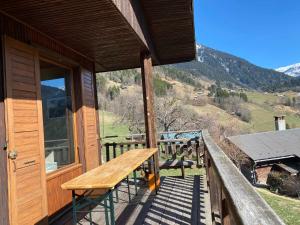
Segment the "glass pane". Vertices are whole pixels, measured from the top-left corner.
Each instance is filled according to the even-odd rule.
[[[74,163],[75,161],[73,133],[73,120],[72,107],[71,88],[70,71],[52,64],[41,62],[41,89],[43,112],[44,133],[46,164],[46,172],[52,172],[64,166]]]

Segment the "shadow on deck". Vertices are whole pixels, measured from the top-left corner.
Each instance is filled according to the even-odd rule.
[[[123,182],[119,189],[119,201],[115,203],[116,224],[121,225],[137,225],[144,224],[148,225],[159,224],[197,224],[204,225],[211,224],[211,218],[209,196],[206,185],[206,178],[203,174],[199,176],[188,176],[184,179],[180,177],[161,177],[161,186],[157,195],[147,189],[146,185],[140,182],[137,194],[135,196],[135,189],[133,185],[130,186],[131,200],[129,202],[127,184]],[[93,224],[105,224],[105,217],[103,212],[96,212],[92,214]],[[82,224],[87,225],[91,223],[84,219],[83,219],[77,224]],[[95,210],[102,211],[104,210],[101,206],[97,206]],[[54,224],[72,224],[60,221]],[[116,197],[114,194],[114,198],[116,201]]]

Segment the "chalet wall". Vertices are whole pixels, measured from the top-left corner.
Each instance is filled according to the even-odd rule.
[[[98,114],[97,116],[95,97],[94,76],[92,72],[82,68],[81,73],[82,97],[83,109],[82,107],[83,113],[84,137],[85,152],[85,156],[86,170],[90,170],[98,166],[99,166],[100,157],[99,156],[99,137],[98,128],[99,124],[97,123],[98,119],[97,120]]]
[[[77,144],[77,148],[79,161],[82,165],[82,169],[84,173],[86,170],[85,154],[84,147],[85,149],[84,142],[84,136],[83,115],[83,107],[82,96],[81,75],[81,71],[80,67],[78,67],[73,70],[74,89],[76,90],[75,101],[76,124]]]
[[[47,186],[48,208],[48,215],[50,216],[68,204],[72,201],[72,195],[71,191],[69,191],[61,189],[61,185],[66,182],[82,174],[82,167],[81,165],[77,165],[69,168],[60,173],[55,174],[52,176],[48,176],[47,181]]]
[[[2,52],[3,54],[2,44],[2,40],[0,40],[0,204],[0,225],[6,225],[9,223],[8,220],[8,192],[7,171],[7,155],[5,146],[6,144],[6,136],[5,115],[4,100],[5,96],[4,89],[5,91],[4,84],[4,78],[3,59]]]
[[[257,177],[257,183],[260,184],[265,184],[267,183],[267,179],[270,172],[271,172],[272,166],[265,166],[267,167],[263,167],[257,168],[255,169]]]
[[[254,175],[252,172],[253,170],[254,169],[250,167],[252,166],[246,165],[241,165],[241,171],[242,173],[246,178],[249,182],[253,184],[255,182]]]
[[[0,34],[4,37],[6,36],[29,45],[34,49],[39,49],[42,56],[53,60],[51,53],[57,53],[58,56],[62,56],[66,59],[70,59],[72,62],[71,66],[78,67],[74,69],[75,106],[76,138],[79,163],[46,176],[46,182],[47,190],[43,189],[47,196],[48,202],[48,215],[52,215],[65,206],[71,201],[71,192],[61,190],[61,184],[81,174],[85,171],[94,168],[99,165],[100,154],[99,151],[99,120],[97,113],[98,106],[97,101],[96,81],[94,71],[94,63],[90,61],[73,51],[69,48],[36,30],[16,21],[0,12]],[[6,152],[1,149],[6,140],[6,135],[4,103],[4,83],[2,73],[2,59],[1,55],[2,51],[0,48],[0,111],[0,203],[0,225],[8,225],[8,206],[7,191],[8,187],[7,168],[7,157]],[[80,66],[86,68],[84,71]]]

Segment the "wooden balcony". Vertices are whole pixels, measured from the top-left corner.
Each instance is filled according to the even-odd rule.
[[[158,141],[160,150],[162,150],[160,158],[166,154],[182,154],[182,151],[187,151],[191,153],[191,159],[194,163],[193,168],[200,171],[199,175],[181,177],[177,176],[162,176],[160,189],[157,194],[150,192],[145,181],[140,179],[136,188],[132,179],[122,182],[118,188],[118,194],[114,194],[116,220],[116,224],[186,224],[200,224],[204,225],[208,224],[253,225],[265,224],[280,225],[284,224],[281,220],[265,202],[224,153],[214,142],[207,131],[202,131],[200,137],[192,140],[177,139]],[[133,142],[106,144],[105,152],[107,153],[106,160],[116,157],[123,152],[128,151],[133,148],[143,148],[145,142],[141,141],[135,141]],[[80,216],[81,219],[80,224],[105,224],[105,214],[102,206],[94,206],[97,211],[91,214],[83,213]],[[52,224],[71,224],[71,213],[52,221]],[[90,223],[91,218],[96,223]]]
[[[130,182],[130,201],[129,199],[127,183],[122,183],[118,190],[118,199],[114,193],[115,208],[116,224],[123,225],[158,224],[211,224],[209,201],[209,197],[206,185],[206,175],[202,175],[198,176],[187,176],[184,180],[180,177],[161,177],[161,186],[157,194],[151,193],[145,183],[141,181],[138,185],[138,190],[136,194],[132,179]],[[101,206],[97,206],[94,210],[101,211],[92,213],[91,217],[94,222],[93,224],[105,224],[105,219],[104,208]],[[69,214],[57,220],[53,224],[57,225],[66,224],[71,224],[71,215]],[[82,214],[80,224],[90,224],[90,214]]]

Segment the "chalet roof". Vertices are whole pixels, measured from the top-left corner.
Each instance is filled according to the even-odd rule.
[[[300,157],[300,129],[287,129],[289,130],[279,131],[265,132],[228,137],[228,139],[242,151],[248,155],[252,159],[255,161],[272,160],[270,159],[282,158],[291,156],[295,156]]]
[[[296,174],[300,173],[300,164],[298,163],[294,163],[296,162],[291,163],[285,162],[286,163],[282,163],[276,164],[276,165],[286,171],[293,175],[298,175]]]
[[[12,1],[0,1],[0,11],[64,44],[92,61],[96,62],[96,72],[109,71],[140,67],[140,53],[145,50],[150,50],[153,57],[153,65],[168,64],[193,60],[196,54],[193,15],[193,9],[192,0],[87,0],[58,1],[12,0]]]

